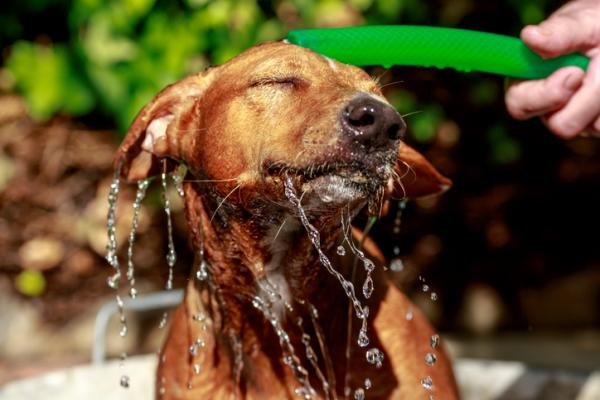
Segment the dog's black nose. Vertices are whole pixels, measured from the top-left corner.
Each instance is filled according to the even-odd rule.
[[[406,125],[404,121],[397,111],[392,107],[369,96],[361,96],[352,100],[344,110],[342,114],[342,125],[344,128],[344,134],[351,140],[370,147],[382,147],[389,146],[395,141],[403,137],[406,130]]]

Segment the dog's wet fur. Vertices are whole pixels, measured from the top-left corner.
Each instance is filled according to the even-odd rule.
[[[333,363],[336,398],[344,398],[345,376],[349,365],[349,387],[358,389],[368,377],[373,385],[366,395],[370,399],[418,399],[433,395],[437,400],[458,398],[450,364],[441,347],[435,350],[438,361],[433,367],[424,363],[433,330],[424,317],[390,281],[381,267],[385,261],[376,246],[366,237],[365,248],[378,266],[374,274],[375,292],[368,301],[370,346],[384,350],[386,357],[380,370],[365,361],[364,349],[355,346],[358,327],[354,323],[350,359],[346,361],[346,339],[348,323],[348,300],[338,282],[320,265],[317,254],[284,191],[284,180],[289,177],[301,198],[308,217],[321,234],[321,246],[338,270],[349,278],[353,255],[337,256],[335,249],[342,241],[341,214],[353,216],[360,212],[378,213],[388,199],[420,196],[444,191],[451,184],[421,156],[401,141],[405,124],[383,96],[376,82],[360,69],[337,62],[291,44],[276,42],[253,47],[225,64],[184,79],[162,90],[137,116],[119,150],[115,162],[124,180],[133,181],[148,178],[183,163],[189,170],[184,183],[186,217],[194,249],[209,263],[209,283],[190,278],[184,301],[173,314],[170,330],[160,357],[157,379],[157,399],[293,399],[299,383],[284,363],[276,335],[266,319],[250,304],[253,296],[264,296],[260,282],[270,281],[280,293],[280,302],[293,302],[295,311],[274,307],[304,365],[308,366],[296,321],[300,316],[313,339],[313,347],[318,348],[306,305],[313,304],[318,311],[325,346]],[[189,345],[200,336],[205,344],[194,358],[188,352]],[[433,391],[426,391],[419,382],[428,375],[434,381]],[[191,317],[200,313],[207,314],[206,331]],[[324,399],[320,384],[311,372],[311,384]],[[195,375],[191,364],[201,364],[201,372]],[[364,272],[358,271],[355,286],[364,279]],[[412,311],[413,320],[406,320],[405,314]],[[357,231],[352,233],[359,242],[361,234]],[[318,355],[324,371],[323,354]]]

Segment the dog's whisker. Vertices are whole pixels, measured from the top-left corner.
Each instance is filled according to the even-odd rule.
[[[395,81],[389,82],[385,84],[380,86],[380,89],[383,89],[387,87],[403,83],[406,82],[403,80],[399,80]]]
[[[220,208],[225,202],[236,190],[240,188],[242,184],[241,183],[237,185],[222,199],[213,213],[210,219],[211,224]]]
[[[376,77],[371,77],[371,78],[379,87],[379,84],[381,80],[384,76],[390,72],[390,69],[388,68],[386,68],[381,74]]]
[[[286,219],[285,217],[282,223],[278,229],[272,241],[273,242],[275,242],[277,238],[281,232],[287,221],[287,217]]]
[[[298,152],[294,158],[294,163],[296,163],[299,158],[305,153],[306,149],[302,149],[302,150]]]
[[[419,114],[423,112],[423,110],[416,110],[402,115],[401,114],[402,118],[406,118],[414,115]]]
[[[229,182],[236,181],[240,178],[237,177],[236,178],[222,179],[187,179],[183,180],[183,182],[200,183],[210,183]]]
[[[413,176],[416,180],[417,176],[416,172],[414,169],[410,164],[403,160],[399,160],[399,164],[404,165],[402,166],[406,167],[406,171],[401,175],[394,171],[392,173],[394,178],[399,180],[404,179],[407,175],[412,173]]]
[[[379,198],[379,203],[378,218],[381,219],[384,206],[385,198],[385,194],[381,188],[378,194]]]

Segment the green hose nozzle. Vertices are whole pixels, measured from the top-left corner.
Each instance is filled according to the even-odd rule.
[[[290,31],[286,37],[289,42],[309,49],[342,62],[359,66],[374,65],[381,65],[387,68],[394,65],[449,68],[465,72],[478,71],[525,79],[538,79],[546,77],[559,68],[567,66],[577,66],[586,71],[589,61],[583,54],[572,54],[545,60],[533,52],[518,38],[483,32],[449,28],[404,25],[402,26],[361,26],[341,28],[313,29],[303,29]]]

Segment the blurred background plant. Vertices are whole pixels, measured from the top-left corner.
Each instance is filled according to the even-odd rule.
[[[480,9],[491,8],[466,0],[447,2],[431,2],[415,0],[305,0],[287,1],[189,0],[171,1],[149,0],[25,0],[4,3],[0,23],[0,42],[9,53],[4,62],[13,84],[22,92],[34,117],[44,120],[60,112],[78,117],[98,113],[124,131],[136,113],[160,88],[186,75],[202,69],[211,64],[220,64],[254,44],[282,38],[288,29],[303,26],[345,25],[355,23],[386,24],[399,22],[456,26],[484,27],[479,23],[463,23]],[[539,21],[551,5],[549,1],[513,1],[503,6],[505,18],[495,18],[501,31],[515,33],[522,24]],[[442,115],[428,108],[415,125],[415,135],[422,140],[430,139],[436,122]],[[497,93],[495,86],[481,85],[473,93],[474,101],[481,103],[493,100]]]
[[[526,24],[539,22],[562,2],[554,0],[322,0],[19,0],[0,3],[0,45],[3,51],[0,72],[0,268],[2,283],[40,314],[40,324],[65,325],[110,295],[104,283],[108,271],[103,260],[106,186],[111,176],[111,154],[138,110],[162,87],[184,76],[224,62],[254,44],[282,38],[290,28],[363,24],[422,24],[458,27],[514,35]],[[445,196],[408,203],[400,234],[393,227],[394,210],[373,232],[390,258],[401,256],[405,269],[393,273],[442,330],[458,334],[492,335],[501,332],[584,332],[583,347],[569,367],[585,369],[600,359],[598,345],[590,345],[589,334],[596,341],[600,317],[600,280],[596,236],[598,218],[600,162],[598,142],[584,137],[566,143],[549,134],[539,121],[518,122],[510,119],[503,107],[503,79],[493,76],[401,67],[385,70],[376,66],[367,72],[380,79],[387,97],[406,117],[410,130],[408,139],[456,183]],[[139,264],[149,289],[161,287],[166,268],[161,268],[165,243],[159,196],[155,193],[146,203],[147,222],[141,224]],[[186,253],[185,225],[178,221],[179,283],[184,282],[192,257]],[[423,297],[416,278],[423,275],[441,297],[436,303]],[[20,332],[0,335],[9,343]],[[0,366],[4,357],[20,357],[9,351],[0,354]],[[0,323],[19,325],[6,316]],[[545,357],[532,359],[544,365]]]

